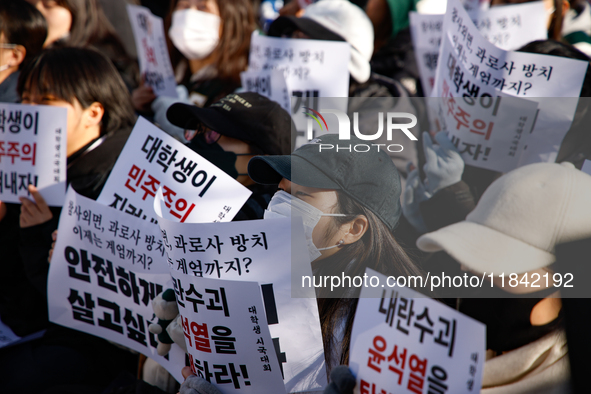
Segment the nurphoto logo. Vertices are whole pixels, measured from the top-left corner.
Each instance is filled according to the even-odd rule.
[[[322,114],[332,114],[336,116],[338,123],[338,129],[339,141],[351,141],[351,122],[349,116],[345,112],[334,109],[324,109],[320,112],[308,107],[303,107],[307,112],[303,113],[308,116],[307,131],[307,137],[310,143],[315,143],[319,145],[319,152],[330,150],[342,151],[369,152],[374,146],[379,152],[380,148],[394,153],[403,151],[403,146],[399,144],[374,143],[370,144],[329,144],[321,143],[320,139],[314,139],[313,130],[313,119],[319,125],[322,132],[330,132],[325,118]],[[394,131],[401,131],[412,141],[417,141],[417,138],[408,130],[417,125],[417,119],[414,114],[401,112],[386,113],[385,117],[383,112],[378,112],[378,130],[373,134],[361,134],[359,127],[359,116],[358,112],[354,112],[353,117],[353,131],[355,136],[362,141],[376,141],[382,137],[384,130],[384,118],[386,118],[386,140],[391,142]],[[409,119],[411,122],[403,123],[394,123],[394,120]]]

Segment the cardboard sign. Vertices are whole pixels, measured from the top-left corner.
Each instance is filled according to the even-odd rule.
[[[342,106],[344,101],[333,102],[328,98],[341,97],[349,97],[349,76],[350,45],[345,42],[267,37],[254,32],[251,39],[251,47],[249,59],[249,71],[272,70],[282,70],[291,99],[291,113],[298,132],[296,147],[300,146],[309,139],[305,134],[309,117],[305,115],[306,108],[317,110],[321,108],[333,108],[346,112],[347,108]],[[315,135],[325,134],[326,130],[314,127]],[[329,119],[328,129],[331,125],[330,121],[335,121],[335,126],[331,129],[336,129],[336,120]]]
[[[516,5],[496,7],[484,10],[474,9],[469,14],[483,37],[496,46],[506,50],[515,50],[530,42],[541,39],[546,39],[547,33],[545,23],[546,13],[542,1]],[[424,93],[426,97],[430,96],[434,83],[435,75],[441,42],[444,14],[433,15],[410,12],[410,26],[412,39]]]
[[[436,97],[452,97],[456,99],[460,97],[521,97],[538,103],[538,114],[534,126],[522,151],[516,151],[515,156],[520,156],[518,166],[535,162],[554,161],[560,144],[572,122],[583,80],[588,64],[579,60],[535,54],[505,51],[489,43],[478,31],[463,8],[457,0],[451,0],[444,21],[442,44],[438,65],[434,91],[432,95]],[[515,115],[504,111],[501,116],[509,118]],[[505,145],[497,147],[503,151],[508,151],[510,147]],[[445,101],[437,100],[441,111]],[[510,129],[515,130],[520,126],[515,123]]]
[[[162,18],[153,15],[148,8],[128,4],[127,9],[136,45],[140,70],[142,76],[146,85],[152,87],[154,94],[158,96],[162,95],[177,98],[176,86],[176,82],[169,56],[163,26]]]
[[[183,222],[195,222],[230,221],[240,209],[250,195],[250,191],[217,167],[140,116],[97,201],[101,203],[143,219],[156,222],[153,212],[154,198],[158,189],[162,186],[166,202],[166,212],[172,220]]]
[[[156,349],[157,345],[156,337],[147,330],[154,317],[151,301],[164,289],[172,287],[162,243],[157,226],[147,225],[145,221],[119,212],[77,194],[70,188],[66,197],[66,203],[60,217],[58,238],[54,249],[48,277],[48,293],[49,317],[51,322],[94,335],[125,346],[152,358],[168,370],[179,382],[183,381],[181,371],[185,362],[184,351],[174,343],[167,357],[158,356]]]
[[[171,269],[172,276],[192,372],[215,385],[224,393],[233,393],[272,394],[285,392],[280,366],[265,316],[260,287],[257,282],[244,282],[199,278]]]
[[[364,287],[361,292],[352,332],[349,366],[357,379],[355,393],[446,393],[463,394],[480,392],[485,355],[485,325],[413,290],[403,287]],[[380,283],[387,283],[387,276],[367,268],[366,275],[380,277]]]
[[[16,203],[20,203],[18,197],[23,196],[31,198],[28,192],[28,187],[31,183],[38,188],[48,205],[53,206],[62,206],[66,190],[66,169],[67,153],[66,148],[67,126],[67,109],[53,106],[13,104],[0,103],[0,201]]]
[[[292,266],[297,267],[306,275],[312,275],[302,223],[289,218],[232,222],[228,223],[176,223],[160,216],[159,223],[161,228],[169,265],[174,270],[189,275],[206,278],[245,281],[256,281],[262,288],[269,327],[284,375],[285,388],[288,392],[321,391],[327,382],[324,360],[323,346],[317,307],[315,298],[296,298],[300,293],[292,297]],[[306,251],[306,261],[291,261],[292,249]],[[162,207],[164,202],[156,200]]]
[[[241,78],[242,86],[246,91],[258,93],[280,104],[282,108],[289,113],[290,111],[290,93],[287,87],[283,73],[279,70],[260,70],[258,71],[246,71],[241,73]]]

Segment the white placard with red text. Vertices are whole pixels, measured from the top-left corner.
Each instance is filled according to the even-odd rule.
[[[127,4],[127,9],[136,45],[140,70],[144,84],[152,87],[154,94],[158,96],[162,95],[177,98],[176,86],[176,82],[169,56],[164,31],[162,18],[152,14],[148,8],[140,6]]]
[[[28,192],[28,185],[32,184],[37,187],[49,206],[62,206],[66,191],[66,169],[67,153],[66,149],[67,125],[67,109],[53,106],[14,104],[0,103],[0,201],[19,203],[19,195],[31,198]]]
[[[545,22],[545,9],[542,2],[535,2],[516,5],[496,7],[484,10],[473,10],[470,14],[476,26],[485,39],[500,48],[507,50],[515,50],[532,41],[546,39],[547,33]],[[415,54],[421,77],[422,86],[426,97],[430,96],[433,87],[442,34],[444,15],[421,14],[414,12],[410,12],[410,26]]]
[[[277,357],[267,322],[259,284],[255,282],[243,282],[204,278],[197,278],[171,268],[171,274],[182,323],[191,368],[194,373],[218,387],[223,393],[266,394],[285,393],[281,369]]]
[[[119,210],[153,222],[157,221],[153,211],[155,194],[162,187],[166,203],[166,211],[172,220],[183,222],[197,222],[230,221],[250,196],[250,191],[217,167],[140,116],[97,201]]]
[[[480,392],[485,355],[485,325],[439,302],[421,295],[415,291],[404,287],[364,287],[361,292],[352,332],[349,366],[358,381],[354,392],[358,394],[381,393],[443,393],[466,394]],[[387,277],[371,269],[366,269],[366,275],[380,277],[379,283],[387,283]]]
[[[537,102],[539,111],[533,129],[527,139],[527,143],[515,150],[515,157],[519,157],[519,166],[535,162],[553,162],[561,143],[572,122],[583,80],[588,66],[587,62],[559,57],[502,50],[489,42],[481,35],[458,0],[450,0],[444,20],[442,43],[438,64],[433,97],[452,97],[456,99],[463,97],[499,97],[514,96]],[[509,151],[510,146],[504,145],[497,147],[504,151]],[[515,117],[508,113],[504,113],[500,116]],[[442,107],[445,101],[441,100],[437,102]],[[461,150],[473,148],[463,145]],[[518,125],[511,127],[517,129]]]
[[[184,351],[174,343],[167,357],[158,356],[156,349],[157,345],[156,337],[147,330],[150,323],[155,318],[151,303],[155,296],[172,285],[160,233],[157,226],[147,225],[145,221],[122,213],[77,194],[70,187],[60,218],[58,236],[52,257],[48,279],[49,321],[112,341],[139,352],[155,360],[169,371],[179,382],[183,381],[181,373],[185,360]]]
[[[189,275],[207,278],[258,282],[263,292],[271,337],[277,338],[279,361],[283,368],[285,387],[288,392],[321,391],[327,382],[324,361],[322,338],[314,289],[310,289],[311,298],[296,298],[301,294],[292,297],[292,266],[303,275],[312,275],[302,223],[295,218],[242,221],[226,223],[177,223],[160,216],[158,222],[161,228],[169,265],[172,269]],[[305,257],[291,252],[304,250]],[[294,291],[302,290],[294,287]]]

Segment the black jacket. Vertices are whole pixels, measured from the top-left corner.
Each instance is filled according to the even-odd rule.
[[[52,241],[51,234],[57,229],[61,207],[52,207],[53,218],[43,224],[21,229],[19,225],[20,204],[7,204],[7,214],[0,224],[0,249],[3,254],[4,266],[0,281],[0,317],[19,336],[27,335],[48,326],[47,305],[47,278],[49,267],[47,260]],[[79,194],[95,200],[100,193],[131,131],[131,129],[108,133],[102,143],[94,149],[88,150],[90,144],[71,155],[68,161],[67,181]]]

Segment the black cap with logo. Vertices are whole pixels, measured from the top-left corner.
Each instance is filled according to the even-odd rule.
[[[266,184],[278,184],[283,177],[301,186],[340,190],[374,213],[392,230],[396,227],[401,213],[401,206],[400,202],[401,188],[399,173],[388,155],[380,148],[352,136],[350,140],[339,140],[338,134],[328,134],[319,137],[295,150],[291,155],[277,156],[257,156],[250,160],[248,167],[249,176],[257,183]]]
[[[292,123],[290,115],[277,103],[259,94],[251,92],[229,94],[209,107],[204,108],[182,103],[175,103],[167,110],[167,118],[172,124],[185,129],[194,130],[202,124],[220,134],[247,142],[255,146],[264,154],[276,155],[287,154],[291,153],[291,129]]]

